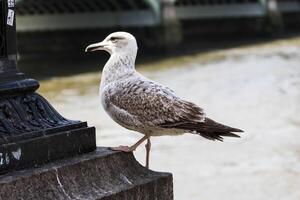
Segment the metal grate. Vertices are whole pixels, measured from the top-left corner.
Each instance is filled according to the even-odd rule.
[[[20,15],[34,15],[53,14],[84,13],[103,12],[126,11],[150,9],[149,5],[144,1],[140,0],[19,0],[17,3],[16,12]]]

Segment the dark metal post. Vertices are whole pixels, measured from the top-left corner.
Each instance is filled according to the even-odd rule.
[[[0,33],[0,69],[0,82],[7,81],[7,80],[24,78],[24,75],[17,70],[17,58],[16,35],[16,28],[15,9],[14,11],[15,5],[13,0],[0,0],[0,15],[1,19],[0,26],[1,26]]]

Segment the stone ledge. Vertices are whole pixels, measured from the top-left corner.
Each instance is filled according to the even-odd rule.
[[[116,152],[111,151],[107,148],[98,148],[94,152],[55,162],[43,166],[39,168],[34,168],[22,171],[19,171],[0,176],[0,199],[6,200],[21,199],[55,199],[60,200],[65,199],[90,200],[115,200],[119,199],[126,200],[173,200],[173,191],[172,174],[155,172],[147,169],[142,166],[137,162],[132,154]]]

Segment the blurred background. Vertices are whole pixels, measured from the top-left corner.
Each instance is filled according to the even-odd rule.
[[[152,152],[150,168],[157,171],[168,171],[173,173],[175,200],[191,199],[196,200],[206,199],[255,200],[269,199],[276,200],[300,200],[300,194],[300,56],[300,0],[295,0],[63,0],[16,0],[19,68],[29,76],[42,82],[39,90],[64,117],[86,121],[97,128],[97,146],[106,146],[131,145],[142,136],[122,128],[112,121],[100,106],[98,91],[102,68],[109,56],[106,52],[84,53],[85,47],[91,43],[102,41],[106,35],[114,31],[129,31],[137,37],[139,47],[137,69],[146,76],[170,87],[179,95],[202,106],[210,117],[218,121],[244,130],[241,139],[227,139],[223,142],[212,142],[195,135],[186,135],[178,137],[161,137],[152,139]],[[139,163],[144,164],[145,150],[142,145],[135,153]]]

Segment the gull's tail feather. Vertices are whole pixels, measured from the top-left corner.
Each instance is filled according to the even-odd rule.
[[[223,141],[223,137],[240,137],[239,135],[232,133],[235,132],[243,132],[242,130],[235,128],[230,127],[216,122],[208,118],[205,118],[205,121],[202,123],[198,123],[197,126],[194,127],[197,134],[198,134],[207,139]]]
[[[216,140],[223,141],[223,137],[239,137],[237,138],[241,137],[233,132],[243,132],[242,130],[235,128],[230,127],[216,122],[209,118],[205,118],[204,122],[194,123],[190,122],[186,123],[168,124],[163,125],[162,127],[167,128],[174,128],[183,129],[202,136],[203,137],[210,140]]]

